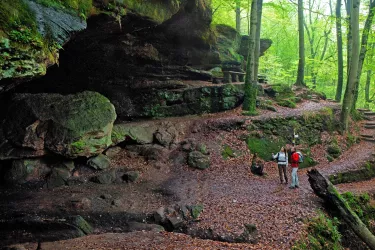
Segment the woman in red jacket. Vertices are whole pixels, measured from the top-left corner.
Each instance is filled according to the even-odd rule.
[[[299,165],[299,155],[296,151],[295,147],[292,147],[291,150],[291,158],[292,176],[292,183],[290,187],[291,189],[298,188],[299,188],[298,174],[297,173]]]

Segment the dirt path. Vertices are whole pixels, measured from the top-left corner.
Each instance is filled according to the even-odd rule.
[[[197,133],[197,137],[203,137],[209,148],[215,148],[220,143],[238,141],[236,148],[246,153],[237,158],[225,160],[220,156],[220,150],[214,150],[211,155],[211,167],[203,171],[196,170],[186,167],[173,168],[172,172],[167,174],[168,178],[163,183],[163,188],[172,191],[175,198],[172,202],[183,204],[204,204],[204,209],[199,221],[191,226],[195,228],[210,228],[218,234],[238,234],[242,232],[244,223],[256,224],[259,234],[259,240],[257,244],[231,244],[191,238],[190,236],[173,233],[137,232],[125,234],[109,234],[93,235],[81,238],[51,243],[42,243],[42,249],[291,249],[296,240],[305,235],[304,220],[315,215],[317,209],[321,207],[321,200],[315,196],[308,182],[305,170],[299,170],[300,188],[292,190],[285,183],[280,185],[276,163],[267,161],[265,168],[267,174],[264,178],[250,174],[250,154],[244,142],[239,142],[238,136],[245,131],[236,131],[220,132],[214,131],[202,135]],[[371,158],[374,144],[362,141],[351,148],[335,161],[330,163],[326,160],[315,166],[326,175],[360,167],[363,163]],[[337,108],[337,104],[324,101],[317,103],[304,101],[297,109],[278,108],[278,113],[263,111],[259,116],[245,119],[265,119],[269,117],[284,116],[296,116],[308,111],[316,111],[327,106]],[[192,118],[195,119],[233,119],[241,116],[239,109],[232,111]],[[171,121],[178,121],[191,120],[192,116],[185,118],[167,118]],[[316,154],[324,155],[324,150],[316,148]],[[36,249],[35,244],[25,245],[27,249]],[[287,176],[290,177],[290,168]]]

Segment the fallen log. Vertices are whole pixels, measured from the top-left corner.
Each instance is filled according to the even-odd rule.
[[[320,174],[318,170],[314,169],[307,172],[309,182],[311,186],[315,193],[327,203],[333,207],[337,209],[341,218],[348,224],[356,235],[364,242],[365,242],[370,249],[375,250],[375,237],[369,230],[366,226],[360,219],[355,212],[353,212],[346,201],[342,197],[335,188],[330,181]]]

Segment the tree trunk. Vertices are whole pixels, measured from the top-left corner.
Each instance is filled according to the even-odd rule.
[[[263,0],[257,0],[257,24],[255,42],[255,47],[254,58],[255,62],[254,67],[254,73],[253,80],[257,82],[258,80],[259,65],[260,49],[260,40],[261,26],[262,8],[263,4]]]
[[[257,86],[257,82],[253,81],[254,77],[254,65],[255,39],[257,24],[257,0],[253,0],[251,6],[251,18],[250,27],[249,44],[249,48],[247,62],[245,82],[245,89],[243,106],[243,110],[248,112],[250,114],[256,114],[256,106]]]
[[[367,73],[366,79],[365,92],[365,98],[367,103],[372,102],[372,100],[370,100],[370,87],[372,72],[372,70],[368,70]]]
[[[343,84],[343,66],[343,49],[342,42],[343,44],[342,38],[341,17],[341,0],[337,0],[336,11],[336,24],[337,44],[338,65],[338,78],[336,92],[335,100],[339,102],[341,101],[342,92]]]
[[[355,87],[356,85],[358,69],[359,53],[359,8],[360,0],[353,0],[351,7],[351,23],[350,28],[352,35],[352,45],[350,69],[348,77],[348,82],[346,88],[342,106],[341,117],[341,121],[343,128],[345,131],[348,129],[349,115],[353,104]]]
[[[352,4],[352,0],[347,0],[346,2],[346,6],[347,18],[346,17],[347,25],[347,47],[347,84],[349,80],[348,74],[349,76],[351,61],[352,41],[352,32],[350,28],[351,24],[351,14],[350,7]],[[354,1],[356,0],[353,0]]]
[[[240,3],[241,5],[241,0],[236,0],[236,6],[235,10],[236,16],[236,30],[240,35],[241,33],[241,8]]]
[[[359,57],[358,69],[356,86],[355,87],[355,94],[352,107],[352,110],[355,110],[359,92],[359,87],[362,70],[363,65],[367,50],[368,38],[372,24],[375,10],[375,1],[373,0],[371,2],[370,0],[369,12],[367,17],[365,23],[362,33],[361,46]]]
[[[327,203],[331,206],[338,210],[340,216],[352,229],[355,234],[364,242],[365,242],[370,249],[375,250],[375,237],[369,230],[366,226],[349,206],[345,200],[341,196],[329,180],[322,176],[316,169],[311,169],[313,170],[308,171],[308,180],[311,186],[315,193]]]
[[[304,37],[304,30],[303,23],[304,25],[303,6],[303,0],[298,0],[298,21],[299,41],[299,58],[297,76],[296,85],[305,86],[304,79],[305,56]]]

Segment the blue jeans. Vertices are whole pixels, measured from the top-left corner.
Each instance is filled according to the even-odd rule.
[[[297,174],[298,168],[292,168],[292,183],[291,185],[292,187],[299,186],[298,176]]]

